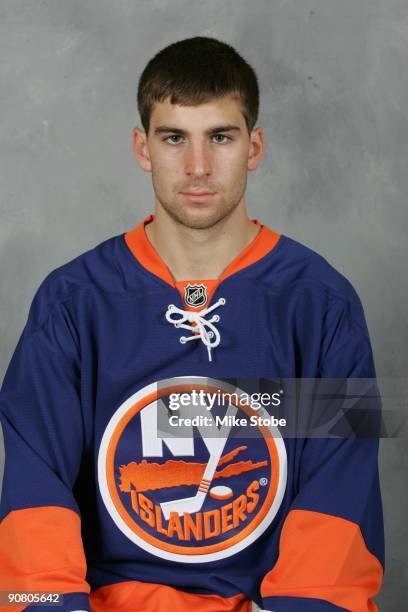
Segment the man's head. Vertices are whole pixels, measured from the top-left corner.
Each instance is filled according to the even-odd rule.
[[[258,116],[259,92],[256,74],[246,61],[229,45],[211,38],[196,37],[177,42],[163,49],[148,63],[139,80],[138,95],[138,107],[144,131],[134,128],[133,148],[136,157],[143,170],[151,172],[156,199],[156,206],[161,206],[176,221],[192,228],[202,229],[211,227],[234,211],[239,204],[243,206],[248,170],[254,170],[260,162],[263,151],[263,133],[261,128],[254,128]],[[212,195],[193,196],[185,195],[196,191],[208,193]]]

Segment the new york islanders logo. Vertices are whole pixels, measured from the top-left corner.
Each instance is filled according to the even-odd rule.
[[[127,399],[113,415],[103,434],[98,457],[98,476],[100,491],[106,507],[117,526],[129,539],[150,553],[169,560],[192,563],[216,560],[234,555],[256,540],[270,524],[280,507],[286,486],[287,457],[284,443],[278,428],[260,425],[256,437],[245,427],[234,427],[232,423],[241,416],[248,418],[258,413],[240,401],[242,391],[224,382],[204,377],[187,376],[163,380],[145,387]],[[184,405],[177,418],[187,414],[186,425],[169,434],[168,424],[172,415],[170,398],[176,394],[214,394],[221,390],[234,397],[229,403],[213,403],[210,410],[205,400],[197,405]]]

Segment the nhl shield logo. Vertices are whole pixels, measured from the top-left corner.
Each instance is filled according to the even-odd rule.
[[[198,308],[205,305],[207,301],[207,287],[203,284],[194,285],[188,284],[185,288],[185,303],[190,306]]]

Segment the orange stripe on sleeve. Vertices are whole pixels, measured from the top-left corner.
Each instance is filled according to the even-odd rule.
[[[80,518],[76,512],[67,508],[55,506],[42,506],[11,511],[0,523],[0,591],[10,592],[47,591],[64,593],[83,592],[90,593],[90,588],[85,579],[86,573],[86,558],[83,550],[80,525]]]
[[[171,609],[175,612],[190,612],[194,609],[198,612],[252,612],[252,602],[241,594],[226,598],[215,595],[206,595],[188,593],[165,585],[133,581],[117,583],[101,587],[92,592],[90,598],[92,612],[144,612],[148,610],[152,612],[167,612]]]
[[[281,533],[278,560],[273,568],[265,577],[261,585],[262,598],[274,597],[303,597],[320,599],[355,612],[372,612],[378,609],[370,599],[380,590],[384,569],[378,559],[367,549],[359,526],[345,519],[317,512],[294,509],[288,514]]]

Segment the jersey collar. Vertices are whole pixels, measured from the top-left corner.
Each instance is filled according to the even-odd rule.
[[[133,229],[124,234],[124,238],[127,246],[140,265],[182,293],[186,284],[191,283],[207,283],[211,294],[213,293],[221,281],[258,261],[274,249],[281,235],[255,219],[251,221],[259,226],[260,230],[253,240],[231,261],[217,279],[204,279],[180,281],[176,281],[167,266],[151,243],[145,231],[145,226],[155,219],[155,215],[151,214]]]

